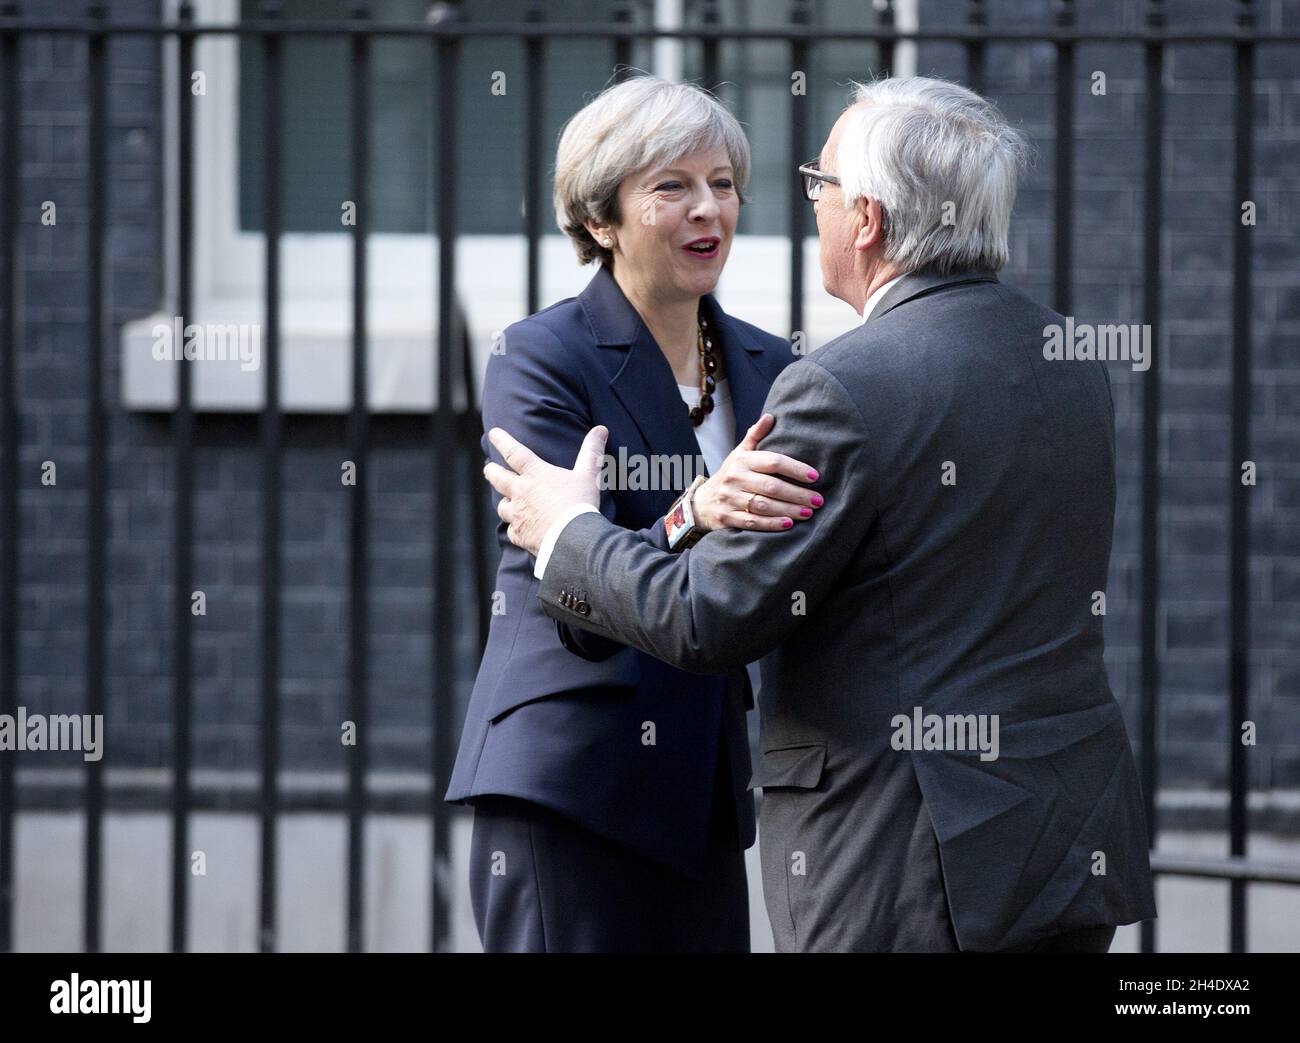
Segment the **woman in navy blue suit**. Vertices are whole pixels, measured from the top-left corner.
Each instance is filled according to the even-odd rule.
[[[773,419],[760,412],[774,377],[795,358],[788,342],[725,314],[711,295],[729,253],[751,160],[741,126],[711,95],[695,87],[644,76],[610,88],[570,119],[559,142],[555,182],[556,217],[584,263],[599,262],[586,290],[509,327],[487,366],[483,395],[484,427],[503,426],[550,463],[571,467],[585,435],[597,423],[609,428],[602,512],[668,550],[665,516],[685,489],[699,530],[742,526],[779,532],[811,516],[822,500],[806,483],[816,476],[806,464],[757,448]],[[537,604],[537,578],[546,564],[510,544],[503,523],[497,528],[501,551],[489,640],[474,687],[447,799],[476,809],[469,872],[474,917],[486,951],[749,951],[749,926],[744,851],[755,839],[745,712],[753,703],[747,675],[703,676],[684,673],[636,650],[554,623]],[[502,462],[484,438],[484,452]]]

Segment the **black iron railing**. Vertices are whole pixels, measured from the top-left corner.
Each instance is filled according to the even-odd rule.
[[[791,0],[789,24],[771,28],[723,27],[717,2],[696,3],[697,23],[677,30],[635,25],[631,3],[612,2],[609,22],[581,24],[549,23],[539,2],[517,25],[457,21],[454,4],[440,5],[440,20],[406,25],[375,23],[362,2],[348,21],[296,22],[276,18],[276,3],[264,3],[262,17],[231,25],[197,24],[187,3],[174,23],[109,21],[100,3],[72,21],[24,19],[18,3],[0,4],[3,159],[0,163],[0,234],[5,275],[0,280],[0,530],[0,714],[16,707],[18,492],[17,346],[23,341],[22,240],[18,210],[19,40],[39,33],[79,37],[88,41],[90,130],[91,373],[100,374],[111,337],[106,230],[108,196],[106,42],[116,36],[156,37],[178,48],[179,133],[170,156],[179,178],[178,313],[187,316],[192,302],[195,193],[193,96],[189,88],[197,38],[231,34],[261,43],[267,72],[263,102],[265,273],[265,405],[259,415],[262,514],[260,862],[261,948],[276,948],[276,823],[286,805],[279,791],[281,528],[280,483],[284,436],[279,380],[280,304],[282,46],[289,37],[342,37],[350,41],[351,187],[359,206],[353,228],[352,406],[347,416],[346,445],[361,470],[370,445],[366,389],[368,188],[371,43],[383,36],[427,39],[438,92],[438,166],[433,187],[437,231],[437,379],[431,452],[435,503],[451,500],[457,461],[471,484],[478,481],[477,427],[467,333],[454,298],[458,204],[458,65],[462,41],[476,37],[509,38],[523,42],[526,77],[525,181],[531,201],[548,165],[541,128],[548,40],[581,38],[614,43],[616,74],[629,66],[635,40],[674,39],[699,43],[706,87],[719,83],[719,44],[728,41],[784,41],[794,69],[804,68],[815,45],[831,41],[871,42],[877,49],[876,73],[889,73],[899,41],[956,43],[966,50],[968,83],[981,89],[988,43],[1050,43],[1056,48],[1054,304],[1060,312],[1071,310],[1074,50],[1084,43],[1124,42],[1144,47],[1146,79],[1143,317],[1154,328],[1159,321],[1165,52],[1171,44],[1232,44],[1236,53],[1235,199],[1251,199],[1253,53],[1260,43],[1296,47],[1300,33],[1259,31],[1250,0],[1238,0],[1236,27],[1226,31],[1167,29],[1159,0],[1148,0],[1145,26],[1137,31],[1080,29],[1069,0],[1058,0],[1053,28],[988,28],[982,2],[971,0],[962,28],[901,31],[894,26],[892,2],[878,4],[877,24],[861,31],[813,27],[807,0]],[[1260,864],[1246,856],[1246,762],[1236,729],[1248,712],[1250,504],[1232,467],[1230,549],[1229,858],[1205,860],[1152,856],[1157,873],[1228,881],[1232,950],[1246,949],[1245,891],[1249,882],[1300,883],[1300,868]],[[189,367],[181,366],[171,431],[176,495],[174,525],[174,742],[171,941],[177,951],[187,948],[191,723],[194,415]],[[1160,379],[1155,367],[1143,382],[1141,463],[1140,764],[1152,845],[1157,831],[1159,657],[1157,651]],[[431,946],[448,945],[450,813],[440,796],[452,762],[453,560],[449,540],[434,538],[432,801],[424,805],[433,822]],[[89,420],[85,674],[87,713],[104,713],[107,409],[99,379],[92,379],[86,407]],[[351,490],[349,580],[350,711],[354,720],[367,719],[368,506],[365,481]],[[1249,231],[1239,223],[1233,242],[1232,461],[1250,456],[1251,358]],[[376,801],[366,791],[367,756],[364,741],[351,759],[344,805],[348,823],[348,948],[363,948],[363,823]],[[101,947],[103,775],[99,762],[86,764],[84,943],[89,952]],[[0,951],[12,948],[15,784],[12,758],[0,757]],[[805,202],[794,176],[789,183],[790,330],[803,328]],[[520,222],[526,245],[526,310],[539,308],[539,208],[528,204]],[[475,502],[481,640],[486,634],[485,510]],[[794,160],[810,154],[806,110],[793,105],[788,140]],[[1154,949],[1153,926],[1142,930],[1143,950]],[[469,412],[454,410],[456,390],[462,390]]]

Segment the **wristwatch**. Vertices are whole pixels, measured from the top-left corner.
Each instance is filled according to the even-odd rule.
[[[669,549],[674,552],[684,550],[694,545],[706,534],[707,530],[699,526],[693,508],[693,494],[708,478],[704,475],[698,475],[673,504],[664,519],[664,523]]]

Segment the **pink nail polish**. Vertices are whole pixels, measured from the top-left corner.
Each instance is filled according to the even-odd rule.
[[[793,519],[787,518],[782,519],[782,528],[787,529],[793,525]]]
[[[809,480],[817,480],[818,476],[818,472],[813,469],[809,469],[808,474]]]
[[[804,507],[800,509],[801,516],[806,517],[810,517],[812,513],[812,509]]]
[[[811,498],[812,502],[815,507],[821,507],[824,503],[823,497],[819,494],[814,494]]]

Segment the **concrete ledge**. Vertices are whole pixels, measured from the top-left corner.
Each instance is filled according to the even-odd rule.
[[[1157,811],[1160,830],[1208,832],[1227,829],[1229,797],[1225,790],[1195,789],[1168,789],[1157,794]],[[83,805],[84,771],[74,768],[29,768],[16,771],[17,807],[23,810],[79,810]],[[256,812],[260,806],[260,777],[256,772],[198,769],[191,771],[191,800],[194,810]],[[347,809],[347,772],[287,771],[280,772],[278,800],[282,812],[340,811]],[[110,807],[116,811],[156,811],[170,807],[173,772],[169,769],[105,769],[104,782]],[[376,813],[427,813],[435,797],[427,772],[370,772],[367,781],[367,807]],[[1250,832],[1300,838],[1300,790],[1274,790],[1248,794],[1248,827]],[[466,810],[452,804],[454,813]]]

